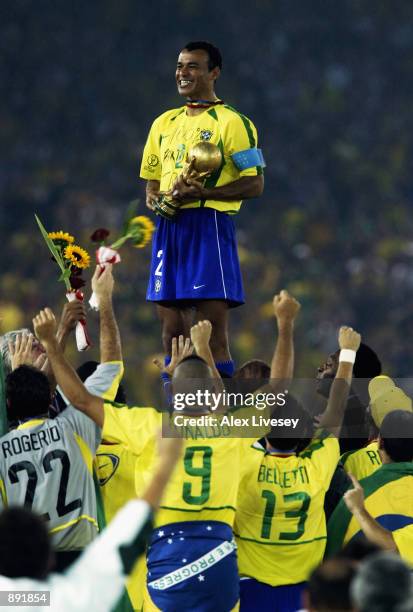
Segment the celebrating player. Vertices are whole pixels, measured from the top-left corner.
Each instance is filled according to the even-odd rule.
[[[312,569],[322,560],[326,541],[326,523],[323,509],[324,497],[339,458],[339,445],[337,439],[329,434],[339,435],[352,374],[352,366],[360,341],[359,333],[345,327],[339,331],[340,359],[335,380],[331,388],[327,409],[323,416],[320,430],[305,451],[297,455],[296,449],[302,438],[307,435],[309,418],[303,408],[292,401],[276,410],[277,417],[295,417],[300,421],[294,433],[286,428],[278,428],[265,437],[265,445],[257,443],[251,447],[245,457],[245,471],[241,481],[234,530],[237,537],[240,576],[241,611],[247,612],[263,609],[279,609],[285,612],[293,612],[299,608],[304,585]]]
[[[215,84],[222,67],[222,58],[218,49],[208,42],[190,42],[179,54],[176,72],[177,92],[186,99],[186,105],[163,113],[153,123],[144,149],[140,176],[147,180],[147,206],[152,209],[160,193],[170,192],[179,211],[174,222],[160,217],[154,239],[147,299],[156,302],[162,326],[163,345],[167,356],[171,354],[171,339],[182,334],[188,337],[190,324],[187,308],[195,306],[197,320],[208,319],[213,325],[211,348],[220,373],[233,374],[233,364],[230,356],[227,329],[228,308],[243,304],[244,297],[232,218],[239,210],[243,199],[260,196],[263,190],[263,157],[257,148],[257,132],[251,121],[215,95]],[[222,154],[221,166],[208,177],[204,184],[194,179],[183,180],[182,173],[188,152],[199,140],[217,144]]]

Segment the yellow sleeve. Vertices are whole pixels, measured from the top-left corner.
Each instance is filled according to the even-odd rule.
[[[235,166],[230,156],[234,153],[258,147],[258,140],[257,131],[253,123],[246,116],[234,112],[224,128],[224,146],[226,162]],[[253,167],[244,170],[238,171],[240,178],[244,176],[255,176],[262,173],[262,167]]]
[[[161,165],[160,146],[162,135],[161,129],[162,121],[162,115],[154,121],[152,125],[144,148],[140,171],[140,177],[149,180],[161,180]]]
[[[315,472],[319,477],[320,481],[325,483],[325,489],[327,490],[330,484],[331,480],[340,458],[340,454],[339,443],[336,437],[331,435],[326,430],[319,430],[307,448],[300,453],[300,457],[310,461],[315,468]]]
[[[119,369],[118,373],[113,380],[110,386],[106,389],[102,395],[102,399],[110,401],[114,401],[118,391],[120,383],[123,377],[124,371],[124,365],[122,361],[115,361],[106,363],[118,366]]]
[[[393,537],[400,555],[402,559],[408,563],[409,565],[413,566],[413,524],[407,526],[397,530],[393,531]]]
[[[114,405],[110,403],[105,403],[104,407],[105,413],[105,417],[102,435],[102,441],[116,443],[122,443],[126,445],[136,454],[140,454],[143,448],[151,437],[155,437],[161,425],[161,421],[162,415],[153,408],[129,407],[125,405]]]

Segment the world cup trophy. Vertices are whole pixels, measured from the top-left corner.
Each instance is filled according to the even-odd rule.
[[[192,147],[187,156],[187,160],[182,172],[182,177],[185,183],[189,179],[194,179],[198,181],[206,178],[219,169],[223,161],[221,151],[217,145],[206,141],[201,141]],[[180,203],[173,199],[174,185],[169,191],[160,193],[159,197],[154,203],[154,209],[157,214],[169,220],[173,220],[176,216],[180,207]]]

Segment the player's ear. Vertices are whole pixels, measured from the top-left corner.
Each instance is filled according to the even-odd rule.
[[[211,79],[211,80],[216,81],[220,75],[221,71],[219,67],[217,66],[211,70],[209,74]]]

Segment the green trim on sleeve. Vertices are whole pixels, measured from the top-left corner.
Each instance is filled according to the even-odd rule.
[[[385,464],[374,473],[360,481],[364,491],[365,499],[387,484],[407,476],[413,476],[413,463],[409,462],[394,463]],[[344,539],[350,523],[352,515],[345,504],[344,500],[341,500],[332,514],[328,523],[328,537],[326,551],[326,557],[331,557],[341,549],[343,545]]]
[[[226,105],[223,107],[233,112],[240,117],[243,123],[247,133],[249,141],[249,146],[252,148],[256,147],[256,142],[251,125],[251,124],[248,118],[229,105]]]

